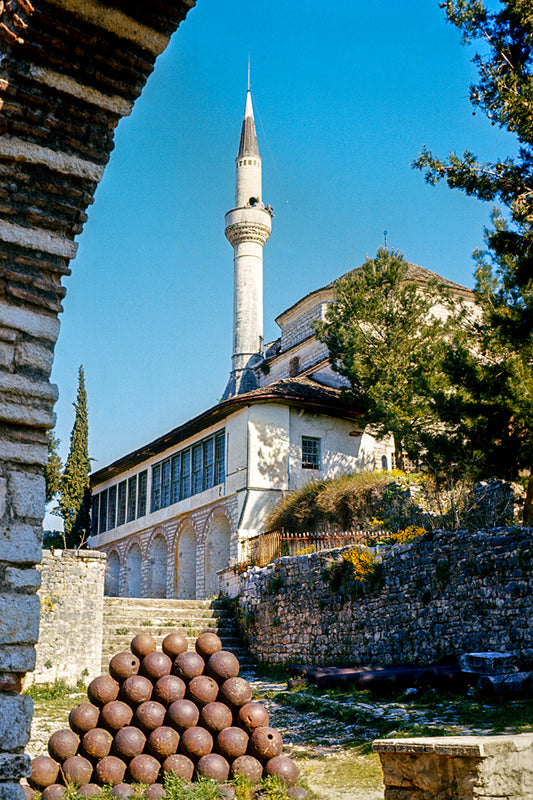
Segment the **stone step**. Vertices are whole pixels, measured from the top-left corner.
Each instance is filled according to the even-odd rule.
[[[223,601],[216,601],[155,598],[138,598],[116,597],[104,597],[104,607],[111,608],[115,607],[124,609],[131,608],[144,608],[149,607],[167,609],[176,608],[215,609],[221,610],[225,609],[225,605]]]

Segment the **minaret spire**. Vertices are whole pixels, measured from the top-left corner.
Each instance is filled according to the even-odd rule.
[[[271,233],[271,215],[262,202],[262,168],[257,141],[250,86],[250,65],[248,62],[248,83],[245,108],[236,163],[235,206],[226,216],[225,234],[234,249],[233,353],[231,374],[224,395],[224,399],[256,388],[257,384],[254,368],[262,360],[263,338],[263,247]]]

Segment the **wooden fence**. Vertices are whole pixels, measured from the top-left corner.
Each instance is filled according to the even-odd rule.
[[[346,532],[322,532],[290,533],[282,530],[266,533],[240,541],[239,564],[246,566],[251,565],[261,567],[267,565],[280,556],[299,555],[306,553],[323,551],[341,547],[351,544],[374,545],[388,534],[380,530],[358,530]]]

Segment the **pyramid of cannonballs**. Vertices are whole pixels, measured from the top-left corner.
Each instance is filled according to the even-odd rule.
[[[97,796],[103,785],[113,785],[112,794],[118,798],[131,797],[134,783],[147,784],[146,800],[157,800],[165,795],[163,784],[164,775],[171,771],[188,782],[201,775],[224,784],[231,776],[244,775],[254,783],[268,775],[279,775],[290,788],[296,784],[298,773],[295,763],[282,754],[283,744],[281,734],[270,726],[267,709],[252,700],[251,686],[239,674],[239,661],[231,652],[223,650],[221,640],[214,632],[204,631],[196,640],[195,651],[189,651],[186,638],[177,632],[167,635],[159,652],[153,636],[141,632],[131,642],[131,650],[118,653],[110,661],[108,674],[94,679],[87,688],[88,702],[82,702],[70,711],[69,728],[54,732],[48,742],[48,755],[34,758],[26,792],[28,800],[39,790],[43,800],[57,800],[64,796],[66,784],[75,784],[83,797]],[[299,796],[295,786],[293,796]]]

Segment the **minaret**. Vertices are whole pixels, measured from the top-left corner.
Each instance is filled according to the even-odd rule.
[[[234,285],[232,369],[224,395],[225,399],[258,387],[253,367],[261,361],[263,346],[263,247],[271,233],[271,214],[262,203],[262,169],[257,142],[250,87],[249,82],[236,165],[235,207],[225,215],[225,234],[234,249]]]

